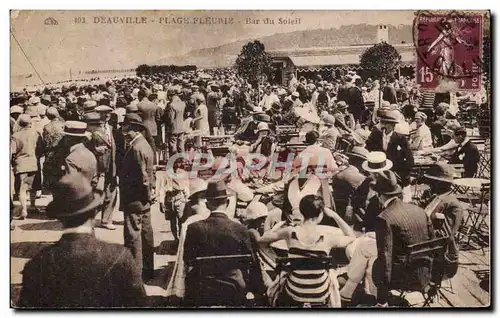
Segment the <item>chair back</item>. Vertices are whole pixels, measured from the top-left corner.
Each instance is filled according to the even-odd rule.
[[[285,271],[304,270],[329,270],[332,266],[332,256],[325,256],[323,257],[312,257],[296,258],[285,257],[277,258],[276,262],[277,266],[277,270]]]
[[[465,171],[464,165],[462,164],[450,164],[454,169],[455,173],[454,178],[463,178]]]
[[[190,285],[195,285],[195,287],[186,291],[186,298],[189,298],[189,305],[198,306],[244,306],[246,301],[246,296],[247,290],[243,288],[234,280],[227,275],[227,271],[231,271],[231,277],[238,277],[237,270],[241,271],[241,278],[249,277],[249,273],[254,261],[252,255],[248,254],[242,255],[224,255],[216,256],[198,257],[186,264],[193,267],[194,275],[190,275]]]

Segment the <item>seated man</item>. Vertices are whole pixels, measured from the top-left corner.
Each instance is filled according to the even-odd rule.
[[[330,149],[320,146],[318,142],[319,138],[319,132],[313,130],[306,133],[305,138],[305,142],[307,146],[297,157],[294,162],[294,167],[298,167],[302,162],[308,158],[311,160],[317,158],[317,162],[324,165],[326,169],[322,172],[326,174],[339,170],[332,153]]]
[[[443,275],[449,278],[453,277],[456,273],[458,269],[458,246],[455,237],[464,218],[464,210],[461,204],[452,192],[453,181],[455,173],[452,166],[444,163],[440,162],[431,167],[425,177],[425,183],[429,185],[430,189],[425,191],[419,203],[420,206],[425,209],[427,216],[431,219],[438,236],[449,236],[449,241],[445,253],[445,264],[443,264]]]
[[[244,226],[230,219],[226,213],[229,201],[227,188],[224,182],[208,183],[205,194],[207,207],[210,211],[210,216],[206,219],[190,224],[186,233],[184,248],[184,261],[188,266],[186,277],[186,289],[185,306],[243,306],[245,303],[247,291],[258,295],[262,290],[262,281],[257,259],[253,250],[250,235]],[[192,268],[197,257],[244,255],[252,255],[253,263],[247,275],[248,266],[240,264],[233,264],[229,261],[222,262],[217,266],[202,266],[198,268]]]
[[[467,130],[463,127],[459,127],[454,130],[453,139],[458,146],[456,150],[452,155],[449,161],[450,164],[457,164],[462,163],[464,166],[464,178],[472,178],[476,175],[480,158],[480,154],[478,149],[476,145],[471,142],[467,135]]]
[[[375,239],[366,237],[363,242],[359,242],[348,267],[348,280],[340,292],[342,299],[347,302],[351,301],[354,292],[366,273],[370,284],[370,293],[375,294],[378,302],[377,307],[386,307],[390,290],[394,288],[409,287],[421,288],[431,280],[430,268],[416,268],[414,272],[408,273],[400,266],[408,245],[424,242],[434,237],[434,232],[423,209],[411,204],[404,203],[401,199],[402,190],[397,182],[395,174],[391,171],[385,171],[376,174],[376,181],[372,188],[379,194],[384,210],[377,216],[375,228]]]

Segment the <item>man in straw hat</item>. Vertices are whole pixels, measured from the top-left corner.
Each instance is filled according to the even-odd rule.
[[[414,205],[402,202],[402,190],[396,179],[395,174],[389,170],[375,174],[375,182],[372,187],[379,195],[383,208],[382,212],[376,217],[375,234],[376,240],[371,237],[366,237],[358,243],[348,267],[348,280],[340,292],[342,299],[347,302],[351,302],[353,293],[365,275],[368,282],[370,293],[377,296],[377,307],[387,307],[390,289],[405,288],[409,286],[413,288],[422,288],[430,282],[431,276],[431,267],[419,267],[414,269],[412,273],[403,272],[399,261],[405,257],[408,245],[424,242],[434,237],[433,229],[429,222],[424,210]]]
[[[424,182],[431,188],[423,193],[419,206],[424,208],[425,212],[432,221],[436,230],[442,235],[448,236],[449,240],[445,254],[445,262],[447,263],[445,275],[449,278],[452,278],[458,268],[458,246],[455,237],[464,218],[465,211],[455,195],[452,193],[453,183],[455,172],[453,166],[442,162],[439,162],[430,168],[424,176]]]
[[[184,246],[184,261],[189,265],[198,257],[242,255],[251,255],[253,261],[258,262],[252,247],[250,234],[244,226],[230,219],[226,212],[229,203],[228,190],[223,181],[208,183],[205,195],[207,207],[210,211],[210,215],[207,219],[193,223],[188,227]],[[257,295],[257,289],[255,277],[260,278],[260,271],[257,266],[252,266],[250,277],[242,276],[241,265],[237,266],[229,260],[224,260],[216,268],[212,267],[201,268],[188,270],[186,277],[186,289],[185,306],[214,306],[218,305],[229,306],[244,306],[247,292],[250,291]],[[217,283],[217,287],[213,286]]]
[[[131,250],[133,255],[143,272],[143,277],[146,279],[152,278],[154,271],[154,249],[153,230],[151,224],[151,206],[154,195],[155,184],[154,167],[154,155],[152,149],[141,132],[147,128],[143,125],[142,118],[137,114],[126,114],[122,127],[122,132],[128,145],[119,174],[120,178],[120,182],[119,186],[121,203],[124,213],[124,240],[125,246]]]
[[[53,201],[47,206],[47,214],[60,220],[64,228],[62,237],[57,243],[43,250],[26,264],[23,271],[23,280],[20,301],[20,308],[99,308],[134,307],[144,306],[146,295],[140,275],[140,271],[131,254],[126,248],[98,240],[95,236],[93,228],[93,219],[102,201],[101,194],[92,189],[89,181],[83,175],[76,173],[70,173],[63,176],[59,181],[53,197]]]
[[[382,129],[373,128],[373,129],[366,143],[366,148],[370,151],[380,151],[386,153],[388,159],[392,161],[394,165],[393,170],[397,175],[400,185],[404,188],[405,194],[405,201],[409,200],[408,193],[409,193],[410,171],[414,163],[414,159],[407,138],[399,133],[395,132],[396,125],[399,121],[399,114],[395,111],[385,111],[380,118]]]
[[[60,142],[58,148],[51,159],[46,161],[44,164],[52,172],[51,181],[45,183],[49,190],[52,190],[56,183],[64,174],[74,172],[80,173],[95,186],[97,185],[97,161],[95,155],[88,149],[86,145],[91,135],[87,130],[87,123],[76,121],[66,121],[63,133],[64,135]]]
[[[25,114],[21,114],[18,119],[19,130],[12,135],[10,143],[11,161],[14,174],[14,186],[15,194],[22,207],[21,215],[15,217],[21,219],[26,218],[28,214],[27,197],[27,192],[30,191],[30,206],[35,209],[36,191],[34,185],[35,177],[39,167],[37,163],[42,153],[43,146],[41,137],[38,131],[31,127],[31,118]]]

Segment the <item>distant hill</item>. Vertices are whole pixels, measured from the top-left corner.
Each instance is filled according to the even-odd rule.
[[[266,50],[271,50],[291,48],[327,47],[369,44],[376,42],[377,25],[360,24],[355,25],[346,25],[339,28],[307,30],[276,34],[257,39],[264,43]],[[227,67],[233,64],[243,45],[256,39],[250,38],[245,40],[225,44],[221,46],[196,50],[191,51],[185,55],[166,58],[156,62],[159,64],[175,64],[179,65],[194,64],[200,67]],[[411,43],[412,39],[412,29],[411,25],[402,25],[398,26],[388,25],[389,43],[394,44],[398,44],[403,42]]]

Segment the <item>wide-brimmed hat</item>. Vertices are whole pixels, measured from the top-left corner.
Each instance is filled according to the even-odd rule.
[[[127,113],[137,113],[138,111],[138,107],[136,103],[134,103],[127,105],[125,108]]]
[[[47,209],[47,214],[49,217],[62,218],[68,218],[80,215],[97,209],[102,203],[103,197],[101,193],[93,190],[89,180],[79,173],[70,173],[63,176],[59,181],[53,192],[53,201],[48,204]]]
[[[127,124],[137,126],[144,129],[145,127],[142,118],[136,113],[126,113],[128,114],[125,114],[123,125]]]
[[[63,134],[71,136],[84,137],[88,137],[92,134],[86,131],[88,125],[84,122],[76,121],[67,121],[66,120],[64,129]]]
[[[221,181],[208,183],[207,188],[205,192],[205,197],[208,201],[211,200],[223,199],[228,197],[228,194],[227,187],[224,181],[223,180]]]
[[[414,116],[415,119],[420,119],[424,121],[427,120],[427,115],[425,113],[418,111],[420,112],[417,112]]]
[[[446,182],[451,183],[453,183],[455,172],[454,168],[450,165],[442,162],[438,162],[430,167],[425,175],[423,176],[429,179]]]
[[[32,117],[38,117],[39,115],[38,111],[38,107],[35,105],[29,105],[31,106],[27,106],[24,113],[29,116]]]
[[[94,100],[87,100],[89,101],[85,101],[83,105],[84,109],[84,112],[89,112],[93,111],[96,107],[97,106],[97,102]]]
[[[195,179],[191,179],[189,184],[190,188],[190,195],[188,199],[190,200],[194,200],[202,198],[204,198],[208,183],[202,179],[197,178]]]
[[[370,133],[371,132],[367,130],[362,128],[359,128],[354,131],[353,130],[352,136],[355,141],[359,144],[365,144],[369,137]]]
[[[298,107],[294,110],[296,115],[301,118],[308,122],[316,124],[318,124],[320,123],[320,119],[318,115],[310,111],[307,106],[303,106],[305,107]]]
[[[256,202],[251,202],[248,206],[245,212],[245,220],[248,221],[257,219],[261,217],[264,217],[268,215],[268,209],[266,205],[264,203],[255,201]]]
[[[257,113],[259,114],[254,114],[254,116],[253,116],[255,121],[270,123],[271,121],[271,117],[268,115],[264,113]]]
[[[22,114],[24,111],[23,107],[16,105],[15,105],[10,108],[10,114]]]
[[[87,124],[99,124],[103,122],[103,121],[100,114],[94,111],[95,112],[90,112],[85,114],[84,116],[84,120]]]
[[[109,106],[105,105],[101,105],[97,106],[94,110],[97,112],[112,112],[113,110],[114,109]]]
[[[269,125],[265,122],[260,122],[257,126],[256,132],[257,130],[257,132],[264,131],[270,131]]]
[[[352,157],[356,157],[365,160],[367,160],[367,157],[370,152],[365,148],[363,147],[356,146],[352,148],[350,152],[346,153],[347,156]]]
[[[339,101],[338,103],[337,101],[336,107],[337,109],[342,110],[346,109],[347,107],[347,105],[345,101]]]
[[[255,106],[250,113],[253,114],[261,114],[266,113],[263,110],[263,108],[258,106]]]
[[[371,188],[376,192],[380,194],[387,195],[394,195],[401,194],[402,190],[401,186],[397,183],[397,178],[394,172],[388,170],[375,174],[375,182],[371,184]]]
[[[400,117],[397,111],[393,110],[389,110],[384,112],[383,112],[379,118],[381,122],[392,123],[398,123],[400,119],[399,117]]]
[[[381,172],[386,171],[391,169],[393,165],[393,162],[387,158],[386,154],[384,152],[374,151],[368,154],[366,159],[367,160],[362,163],[362,167],[365,171],[370,172]]]
[[[409,124],[405,121],[401,121],[397,123],[395,127],[395,132],[401,135],[408,136],[410,135],[410,128]]]

